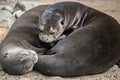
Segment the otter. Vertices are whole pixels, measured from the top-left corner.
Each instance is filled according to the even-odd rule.
[[[49,6],[43,10],[39,17],[39,36],[40,40],[47,43],[56,41],[62,34],[68,35],[63,39],[61,40],[45,54],[49,54],[47,55],[38,55],[38,60],[34,68],[41,73],[48,75],[57,76],[70,77],[77,76],[81,76],[95,74],[101,73],[106,71],[112,67],[113,65],[117,63],[120,58],[120,26],[118,22],[112,17],[104,13],[92,8],[76,2],[60,2]]]
[[[38,57],[37,54],[40,53],[38,54],[43,54],[46,50],[46,49],[50,48],[50,45],[45,43],[41,42],[38,37],[38,17],[40,13],[41,15],[42,10],[48,6],[49,5],[43,5],[36,7],[28,11],[16,20],[12,26],[12,27],[6,37],[1,44],[0,49],[0,62],[4,71],[10,74],[16,74],[14,75],[24,74],[30,71],[31,71],[34,66],[34,64],[38,61]]]

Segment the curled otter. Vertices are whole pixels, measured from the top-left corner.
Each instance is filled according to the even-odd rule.
[[[101,73],[106,71],[112,67],[113,65],[117,63],[120,58],[120,26],[118,22],[115,19],[108,15],[79,3],[73,2],[59,2],[61,3],[56,3],[44,9],[39,18],[40,22],[39,27],[40,40],[44,42],[51,42],[56,40],[62,33],[69,34],[65,38],[61,40],[47,53],[52,55],[39,55],[38,61],[35,65],[35,69],[40,72],[44,74],[55,76],[81,76],[95,74]]]
[[[58,36],[59,38],[60,36],[64,31],[65,27],[64,29],[63,16],[62,15],[56,12],[54,12],[48,9],[47,9],[43,11],[39,19],[39,27],[40,37],[39,35],[40,40],[42,40],[44,42],[52,42],[56,40],[57,40]]]

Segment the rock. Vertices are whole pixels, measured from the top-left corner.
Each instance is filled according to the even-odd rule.
[[[18,80],[31,80],[28,78],[21,78]]]
[[[15,11],[19,10],[26,11],[30,9],[39,5],[47,4],[45,3],[37,2],[33,1],[18,1],[14,8],[14,12]]]
[[[47,80],[41,75],[40,75],[36,77],[35,80]]]
[[[22,3],[18,1],[13,9],[15,11],[13,12],[20,10],[25,11],[25,7],[23,3],[22,5]]]
[[[13,8],[9,6],[5,5],[3,8],[3,10],[6,10],[12,13],[13,13]]]
[[[5,72],[4,71],[0,71],[0,77],[5,75]]]
[[[0,21],[4,20],[10,17],[11,16],[13,15],[8,11],[4,10],[0,10]]]
[[[14,21],[16,20],[14,16],[8,11],[4,10],[0,10],[0,26],[7,28],[10,28]]]
[[[7,0],[7,2],[15,2],[17,0]]]
[[[3,10],[4,6],[5,5],[0,5],[0,10]]]
[[[12,25],[16,19],[14,16],[11,17],[5,20],[0,21],[0,27],[2,27],[10,29]]]
[[[65,80],[61,77],[50,77],[52,78],[48,79],[49,80]]]
[[[9,30],[10,29],[3,28],[2,29],[0,25],[0,43],[3,41],[7,34]],[[1,64],[0,66],[1,68]]]
[[[20,10],[19,10],[15,12],[14,13],[13,15],[17,18],[21,16],[24,12],[23,12]]]
[[[7,24],[6,28],[10,29],[15,21],[17,19],[13,16],[10,17],[6,19],[7,23]]]

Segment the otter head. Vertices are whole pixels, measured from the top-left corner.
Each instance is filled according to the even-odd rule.
[[[32,70],[32,69],[34,65],[37,61],[38,60],[37,53],[31,50],[28,50],[22,49],[18,47],[19,48],[15,47],[13,48],[12,48],[8,50],[2,51],[4,52],[1,56],[0,54],[0,59],[1,65],[4,71],[10,74],[13,74],[18,75],[16,74],[20,75],[18,74],[24,74]]]
[[[50,10],[47,10],[43,11],[43,12],[40,17],[39,20],[39,37],[41,41],[46,42],[52,42],[57,40],[59,36],[63,33],[65,28],[64,27],[64,20],[63,15],[58,12],[54,12]]]

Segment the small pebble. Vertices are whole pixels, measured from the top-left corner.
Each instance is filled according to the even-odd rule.
[[[36,77],[35,80],[45,80],[45,78],[41,75],[40,75]]]
[[[53,77],[48,80],[65,80],[61,77]]]
[[[12,13],[13,13],[13,8],[9,6],[5,5],[3,8],[3,10],[6,10]]]
[[[18,80],[31,80],[28,78],[21,78]]]

